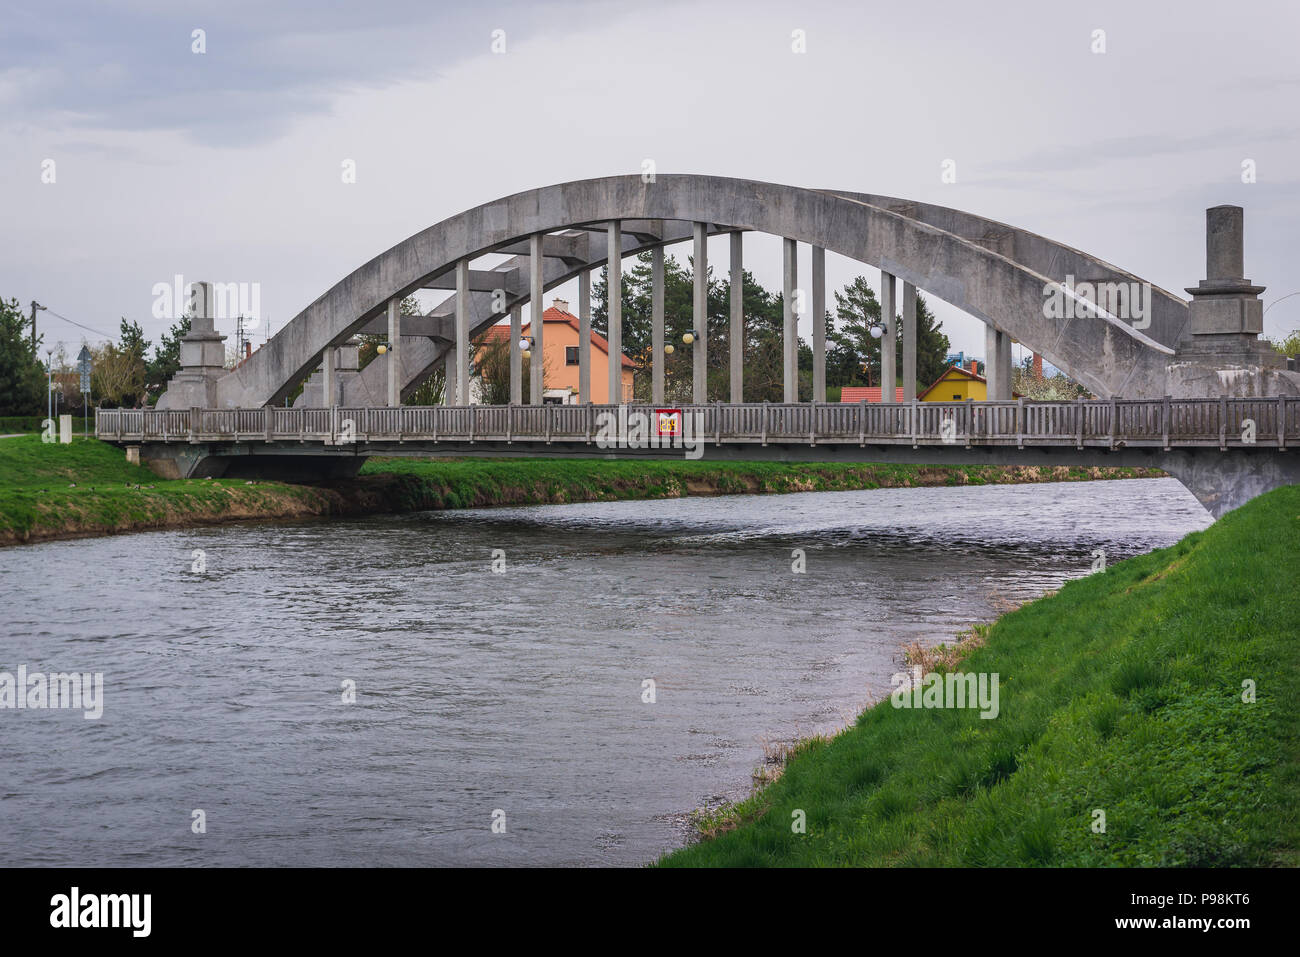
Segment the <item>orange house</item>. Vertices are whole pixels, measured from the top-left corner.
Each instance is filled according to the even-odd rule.
[[[543,313],[543,360],[545,371],[545,401],[571,404],[578,402],[580,325],[579,318],[568,312],[568,301],[557,299]],[[593,331],[590,335],[590,374],[591,402],[598,404],[609,404],[609,383],[608,379],[609,345],[605,337]],[[635,364],[625,355],[621,355],[622,394],[616,401],[625,403],[632,401]],[[487,340],[509,340],[510,330],[508,325],[499,324],[488,330]],[[524,323],[521,335],[530,336],[530,323]]]

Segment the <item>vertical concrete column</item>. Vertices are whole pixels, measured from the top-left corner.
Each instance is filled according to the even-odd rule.
[[[1012,396],[1012,344],[1010,334],[1000,331],[998,333],[996,354],[997,358],[998,389],[993,397],[1000,400],[1010,400]]]
[[[522,403],[522,361],[520,340],[522,333],[522,325],[521,306],[515,305],[510,311],[510,402],[517,405]]]
[[[744,320],[743,305],[743,233],[733,232],[730,237],[730,337],[729,341],[730,391],[730,401],[735,404],[743,403]]]
[[[789,403],[798,402],[797,381],[797,317],[794,311],[794,301],[797,285],[797,244],[794,239],[783,238],[783,333],[782,344],[783,366],[783,401]]]
[[[579,275],[579,343],[578,347],[579,363],[579,403],[586,404],[591,401],[590,362],[591,324],[590,273],[584,269]]]
[[[697,336],[693,344],[693,402],[698,405],[707,404],[707,346],[708,342],[707,313],[708,272],[707,257],[707,223],[695,222],[693,232],[694,243],[693,284],[693,329]]]
[[[881,275],[881,295],[880,299],[883,334],[881,338],[881,395],[883,403],[894,403],[896,399],[896,293],[895,276],[882,270]]]
[[[470,301],[469,278],[469,259],[462,259],[456,263],[456,297],[455,326],[456,350],[459,356],[467,359],[470,354],[469,347],[469,309]],[[467,368],[457,378],[456,404],[464,406],[469,404],[469,377]]]
[[[655,405],[664,404],[665,356],[664,258],[665,254],[663,246],[655,246],[652,251],[652,400]]]
[[[401,405],[400,321],[400,298],[393,298],[387,303],[388,337],[386,362],[387,376],[387,405],[392,408]]]
[[[444,406],[455,406],[458,394],[459,362],[457,350],[454,344],[449,346],[444,356]]]
[[[1244,277],[1244,211],[1242,207],[1225,205],[1206,209],[1206,223],[1207,279],[1211,281],[1240,280]]]
[[[323,407],[328,408],[337,404],[337,393],[335,371],[335,347],[328,346],[323,350],[322,361],[322,385]]]
[[[532,236],[530,240],[530,337],[532,341],[532,347],[530,363],[530,402],[534,405],[541,405],[543,401],[544,382],[543,317],[543,262],[542,249],[543,235],[539,233]]]
[[[621,260],[622,254],[621,225],[617,220],[609,224],[607,232],[607,294],[608,342],[609,346],[608,361],[608,403],[613,404],[622,404],[621,374],[622,335],[621,288]]]
[[[903,332],[903,377],[904,401],[910,402],[916,400],[917,392],[917,291],[913,284],[905,281],[903,285],[902,310]]]
[[[990,325],[986,325],[986,356],[985,360],[988,398],[992,400],[1011,399],[1010,377],[1011,373],[1010,336]]]
[[[811,298],[813,333],[813,402],[826,402],[826,383],[825,356],[826,352],[825,295],[825,251],[823,247],[813,246],[811,266]]]

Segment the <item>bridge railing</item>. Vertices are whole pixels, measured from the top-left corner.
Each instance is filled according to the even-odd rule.
[[[1028,401],[876,403],[762,403],[680,406],[687,436],[711,442],[907,444],[1131,446],[1300,446],[1300,397],[1229,398],[1214,399],[1122,399],[1045,402]],[[96,434],[103,439],[133,442],[294,441],[341,445],[359,441],[527,441],[592,443],[640,430],[641,436],[658,433],[657,408],[647,405],[474,406],[458,407],[201,409],[183,410],[96,410]]]

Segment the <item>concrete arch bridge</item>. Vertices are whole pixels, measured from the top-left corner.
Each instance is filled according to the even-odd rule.
[[[1033,233],[958,210],[874,194],[792,187],[724,177],[663,174],[650,183],[635,175],[578,181],[522,192],[468,210],[409,237],[340,280],[234,371],[226,369],[208,284],[196,284],[192,330],[182,344],[182,368],[154,410],[100,413],[100,436],[140,447],[143,457],[175,475],[247,472],[316,476],[354,471],[368,454],[409,454],[680,455],[680,450],[601,443],[600,423],[632,411],[649,416],[663,403],[663,259],[665,246],[689,241],[694,247],[696,329],[706,318],[708,237],[730,236],[729,402],[706,394],[707,338],[693,343],[694,397],[683,413],[710,457],[1051,464],[1144,464],[1168,469],[1217,514],[1272,486],[1300,480],[1293,447],[1300,443],[1300,377],[1262,341],[1262,290],[1243,277],[1243,212],[1238,206],[1207,211],[1207,277],[1188,290],[1190,302],[1096,257]],[[825,254],[828,250],[881,270],[883,368],[893,368],[897,320],[901,322],[904,401],[868,408],[825,404]],[[653,298],[652,403],[641,410],[590,405],[590,272],[608,265],[611,289],[617,289],[624,257],[652,251]],[[921,289],[985,322],[990,403],[916,403],[915,296]],[[765,406],[742,403],[744,303],[740,295],[745,232],[765,232],[784,239],[784,403]],[[542,341],[532,343],[530,396],[522,396],[521,306],[540,304],[546,289],[576,278],[579,283],[579,402],[557,408],[542,404]],[[1036,351],[1101,398],[1084,404],[1010,402],[1011,340]],[[511,405],[471,406],[467,370],[471,340],[509,315],[511,326]],[[812,307],[813,402],[798,402],[798,299]],[[447,372],[447,407],[422,410],[400,404],[439,366]],[[387,332],[389,352],[358,371],[352,337],[362,332]],[[420,289],[444,289],[449,295],[426,316],[401,316],[400,300]],[[610,355],[621,352],[621,300],[608,301]],[[796,267],[798,243],[812,247],[812,275],[801,282]],[[281,406],[305,378],[309,384],[292,410]],[[611,395],[618,395],[618,363],[610,363]],[[477,268],[484,256],[505,259],[489,268]]]

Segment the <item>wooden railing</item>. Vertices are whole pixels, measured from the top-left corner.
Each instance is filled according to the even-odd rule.
[[[1300,397],[1113,400],[874,403],[724,404],[679,407],[686,442],[788,444],[1026,445],[1182,447],[1192,446],[1285,448],[1300,444]],[[370,442],[552,442],[629,445],[621,439],[651,436],[661,446],[656,407],[595,405],[479,406],[464,407],[196,409],[188,410],[97,410],[96,433],[102,439],[123,442],[311,442],[334,446]]]

